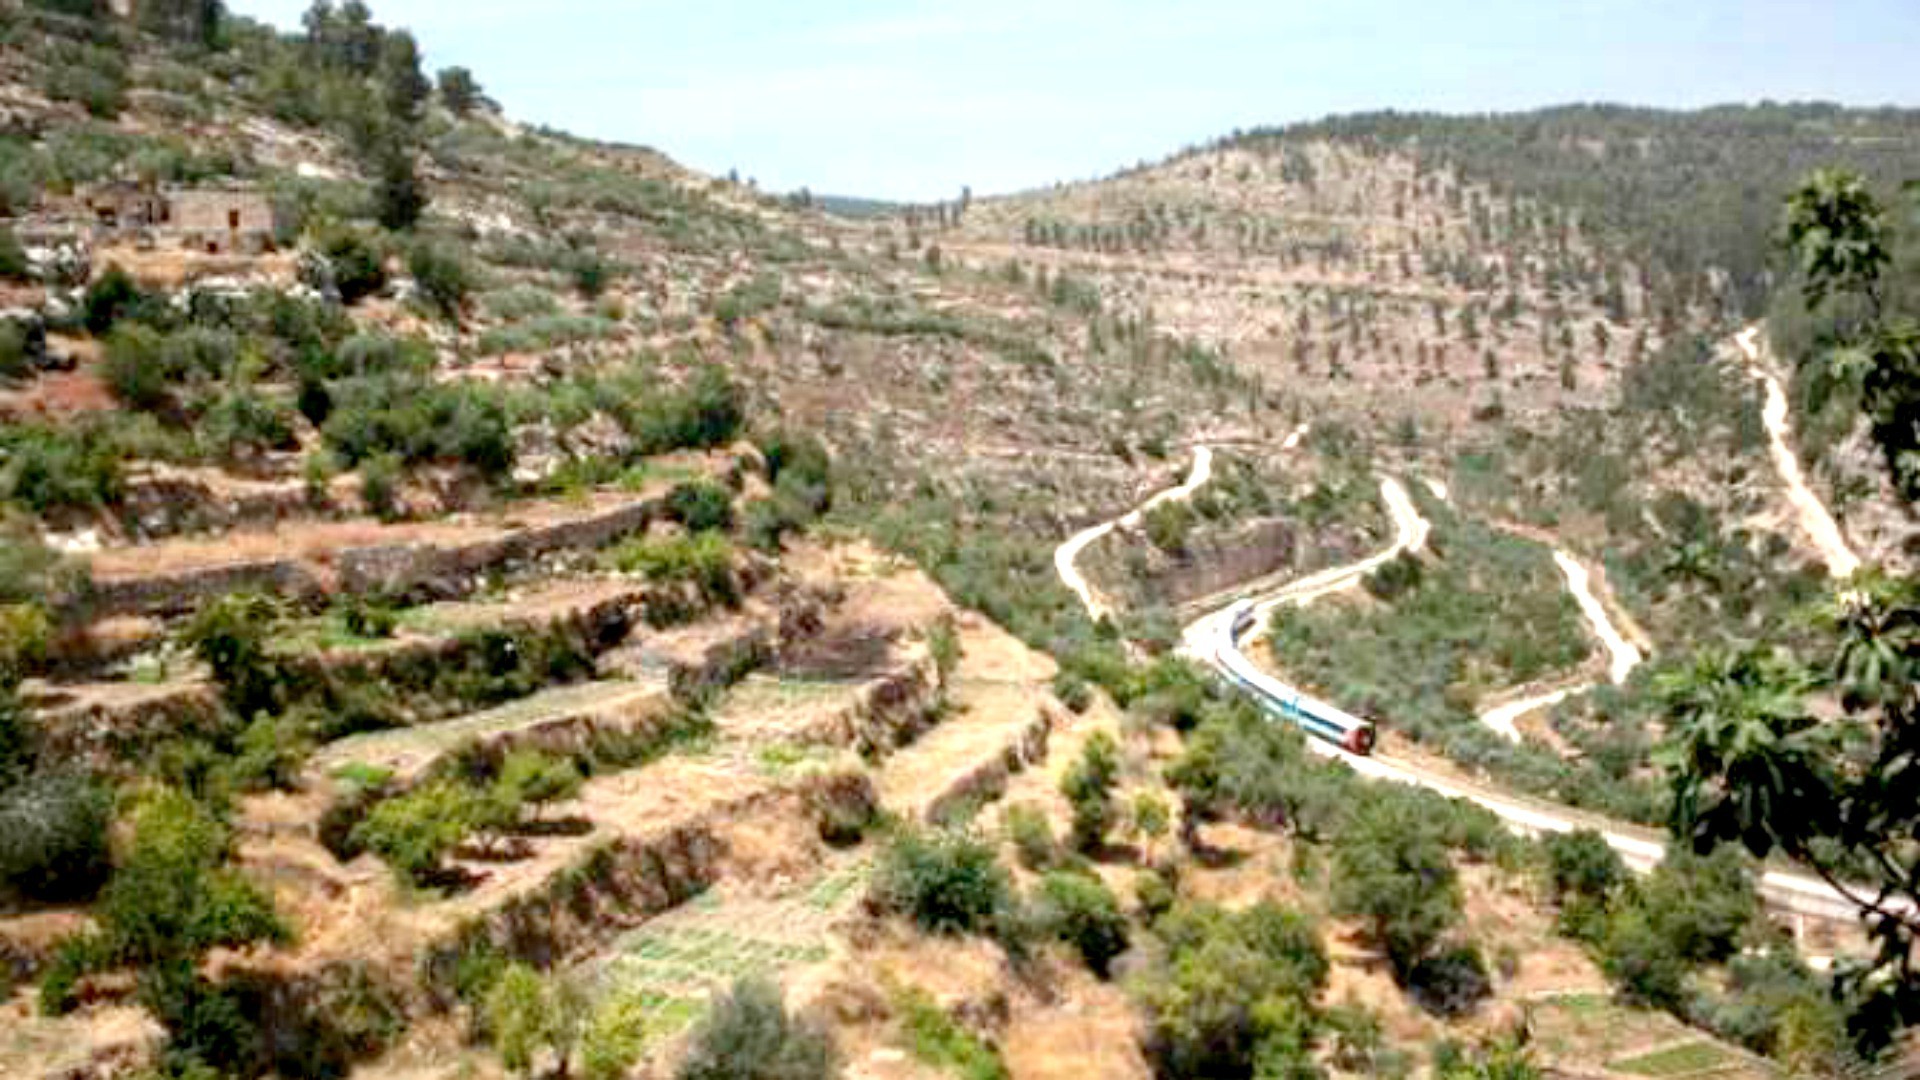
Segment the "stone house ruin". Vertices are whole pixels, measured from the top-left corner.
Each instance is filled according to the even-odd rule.
[[[159,190],[151,185],[117,182],[82,190],[76,197],[97,240],[134,239],[137,243],[217,254],[259,254],[273,249],[278,221],[271,201],[261,192],[240,188]]]

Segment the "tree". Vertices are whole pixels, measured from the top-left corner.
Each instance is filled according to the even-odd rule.
[[[1096,876],[1068,871],[1057,871],[1045,875],[1040,884],[1040,920],[1051,935],[1074,946],[1091,971],[1103,978],[1107,977],[1112,960],[1126,950],[1128,944],[1127,921],[1114,894]]]
[[[110,264],[104,273],[88,287],[83,298],[81,307],[82,321],[90,333],[99,336],[105,335],[119,319],[129,314],[143,302],[144,296],[129,274],[117,264]]]
[[[432,94],[433,86],[421,71],[419,47],[409,31],[399,30],[385,34],[380,44],[376,76],[390,116],[398,122],[409,125],[419,122],[422,107]]]
[[[965,833],[944,830],[931,832],[907,831],[897,836],[881,855],[870,890],[880,907],[907,915],[927,931],[943,935],[989,930],[1011,905],[1011,880],[1006,870],[997,863],[993,847]]]
[[[456,116],[464,117],[487,101],[481,87],[470,70],[464,67],[456,66],[443,69],[437,74],[437,89],[443,105]]]
[[[1421,812],[1421,804],[1415,800],[1388,798],[1361,802],[1334,850],[1332,884],[1334,910],[1364,920],[1367,937],[1384,952],[1403,980],[1462,917],[1462,901],[1457,876],[1446,845],[1432,818]]]
[[[1060,788],[1072,806],[1070,842],[1074,848],[1083,852],[1094,850],[1102,844],[1115,816],[1112,791],[1117,780],[1119,767],[1119,747],[1111,735],[1104,731],[1096,731],[1087,740],[1080,756],[1061,780]]]
[[[270,655],[268,643],[284,613],[276,599],[257,593],[231,593],[207,603],[194,615],[183,636],[203,662],[210,668],[229,706],[243,719],[251,720],[256,714],[277,712],[281,704],[283,676],[278,664]]]
[[[567,1077],[576,1048],[585,1030],[589,1014],[585,995],[575,983],[561,976],[544,977],[525,963],[515,961],[500,973],[487,995],[484,1008],[490,1039],[507,1070],[531,1077],[537,1075],[536,1068],[542,1051],[553,1056],[560,1076]]]
[[[418,176],[413,151],[404,145],[394,144],[377,150],[374,155],[376,176],[375,195],[376,218],[384,228],[395,231],[411,230],[425,211],[429,198]]]
[[[779,988],[759,978],[738,981],[731,990],[716,1000],[709,1015],[691,1034],[691,1045],[676,1074],[678,1080],[824,1080],[839,1074],[838,1055],[829,1034],[815,1024],[796,1018],[787,1011]]]
[[[1296,1070],[1313,1035],[1313,1000],[1325,983],[1329,968],[1317,929],[1304,917],[1265,901],[1238,913],[1205,904],[1184,905],[1168,913],[1158,925],[1165,947],[1165,960],[1142,979],[1138,990],[1149,1017],[1147,1048],[1161,1076],[1312,1076]]]
[[[462,843],[484,813],[472,791],[455,780],[434,780],[410,793],[381,801],[350,833],[350,843],[378,854],[403,881],[418,884],[440,871],[443,859]]]
[[[141,0],[135,6],[137,22],[143,30],[179,41],[211,46],[217,42],[220,23],[225,11],[220,0]]]
[[[1820,361],[1826,379],[1860,386],[1863,406],[1897,489],[1910,502],[1920,499],[1920,327],[1915,313],[1891,308],[1886,273],[1895,256],[1884,212],[1858,176],[1841,171],[1821,169],[1788,199],[1781,232],[1799,272],[1802,298],[1810,311],[1827,313],[1834,319],[1833,346]],[[1909,181],[1904,191],[1911,208],[1920,206],[1920,181]]]

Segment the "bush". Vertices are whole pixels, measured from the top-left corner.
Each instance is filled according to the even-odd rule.
[[[326,260],[331,273],[333,284],[343,303],[350,305],[383,289],[387,281],[383,254],[369,240],[357,232],[344,228],[335,228],[318,239],[319,250]]]
[[[118,320],[143,304],[144,297],[132,278],[118,264],[113,264],[86,289],[81,305],[82,321],[88,331],[96,336],[105,335]]]
[[[0,496],[41,515],[60,509],[95,509],[115,502],[121,493],[123,450],[102,427],[12,423],[0,425]]]
[[[399,459],[391,454],[379,454],[365,460],[360,467],[360,498],[367,511],[384,521],[391,521],[400,516],[399,489],[401,481],[401,467]]]
[[[14,320],[0,321],[0,383],[20,381],[33,374],[38,362],[29,347],[29,330],[22,324]]]
[[[649,580],[660,583],[694,583],[710,601],[732,604],[738,600],[738,585],[733,574],[734,552],[726,537],[718,533],[707,532],[661,538],[640,538],[621,545],[609,553],[608,560],[615,568],[628,573],[640,573]]]
[[[1058,865],[1062,853],[1047,818],[1042,810],[1032,805],[1018,804],[1007,808],[1004,819],[1004,827],[1021,863],[1029,869],[1038,872],[1046,871]]]
[[[260,713],[277,713],[282,703],[285,675],[269,654],[268,643],[276,632],[284,613],[275,599],[256,593],[231,593],[206,603],[184,629],[183,638],[208,665],[227,702],[237,715],[248,720]]]
[[[676,1073],[678,1080],[824,1080],[839,1074],[837,1053],[828,1032],[787,1013],[780,990],[772,983],[753,978],[741,981],[714,1002],[710,1014],[692,1033],[688,1051]]]
[[[430,782],[407,794],[379,802],[362,822],[352,829],[348,844],[378,854],[400,878],[416,884],[425,882],[441,869],[443,859],[462,843],[479,817],[479,807],[472,791],[458,781],[443,779]]]
[[[1111,961],[1127,949],[1128,943],[1127,922],[1113,893],[1098,879],[1084,874],[1058,871],[1046,875],[1040,885],[1040,921],[1050,935],[1068,943],[1077,950],[1090,970],[1103,979],[1108,975]]]
[[[1462,917],[1463,911],[1457,872],[1434,820],[1415,799],[1378,798],[1362,801],[1334,849],[1332,883],[1334,909],[1342,915],[1363,920],[1370,943],[1383,950],[1403,981]]]
[[[1085,743],[1080,757],[1061,780],[1061,790],[1072,805],[1072,821],[1069,842],[1077,850],[1088,853],[1102,844],[1116,816],[1112,794],[1119,770],[1118,745],[1106,731],[1096,731]]]
[[[730,529],[733,523],[732,495],[727,489],[710,481],[698,480],[677,484],[669,493],[667,503],[669,517],[693,532]]]
[[[412,247],[408,254],[408,270],[418,286],[421,297],[432,310],[448,320],[458,320],[474,285],[474,271],[466,261],[450,248],[438,244],[422,243]]]
[[[1071,711],[1077,714],[1083,713],[1092,704],[1092,692],[1090,684],[1079,675],[1063,669],[1055,677],[1052,684],[1052,690],[1056,698]]]
[[[32,275],[32,268],[25,251],[14,230],[9,226],[0,226],[0,278],[17,281],[29,280]]]
[[[215,947],[233,947],[261,940],[285,941],[289,931],[276,915],[270,900],[235,870],[223,866],[231,839],[225,827],[201,806],[181,791],[162,787],[143,792],[131,803],[126,822],[127,844],[117,851],[119,864],[94,912],[114,957],[131,964],[163,967],[199,957]]]
[[[957,1076],[965,1080],[1008,1080],[1010,1074],[994,1049],[959,1023],[924,992],[916,989],[899,994],[895,1005],[903,1014],[904,1025],[912,1041],[911,1049],[915,1058],[943,1074]]]
[[[256,458],[265,451],[290,449],[297,446],[292,427],[284,410],[248,386],[234,386],[220,397],[201,419],[196,432],[203,446],[214,455],[230,462],[241,462]]]
[[[1492,993],[1492,986],[1485,962],[1479,950],[1469,945],[1462,945],[1421,958],[1407,975],[1407,985],[1416,1002],[1426,1011],[1442,1017],[1457,1017],[1471,1012]]]
[[[1175,501],[1163,504],[1144,515],[1144,526],[1148,539],[1155,547],[1168,554],[1179,554],[1185,550],[1194,523],[1192,509],[1187,503]]]
[[[1008,910],[1011,903],[1011,883],[1006,870],[998,864],[992,848],[966,833],[946,830],[929,831],[909,830],[897,836],[882,854],[872,881],[871,896],[879,908],[907,916],[930,933],[953,934],[988,931]]]
[[[1149,1016],[1148,1051],[1162,1076],[1249,1076],[1262,1064],[1260,1075],[1296,1075],[1288,1071],[1268,1072],[1264,1065],[1297,1061],[1311,1034],[1312,1002],[1327,979],[1328,963],[1316,930],[1304,917],[1264,902],[1237,914],[1209,905],[1183,906],[1169,913],[1158,925],[1167,948],[1164,963],[1144,977],[1138,990]]]
[[[556,1056],[564,1073],[585,1021],[585,999],[566,983],[544,978],[525,963],[513,962],[498,975],[486,997],[484,1008],[489,1037],[508,1071],[533,1076],[537,1055],[544,1049]]]
[[[644,401],[629,425],[638,445],[635,450],[643,454],[657,454],[683,448],[708,448],[725,445],[736,437],[744,420],[743,397],[741,390],[719,366],[709,365],[700,369],[684,388]]]
[[[91,780],[68,774],[40,774],[0,791],[0,881],[22,894],[42,901],[75,901],[91,897],[105,881],[109,869],[107,835],[112,803],[111,793]]]

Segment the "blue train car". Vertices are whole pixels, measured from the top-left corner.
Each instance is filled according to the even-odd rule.
[[[1376,740],[1376,729],[1373,723],[1282,684],[1254,666],[1238,649],[1238,640],[1251,628],[1254,618],[1252,602],[1241,600],[1231,609],[1229,634],[1219,645],[1217,657],[1228,680],[1248,693],[1269,713],[1296,725],[1308,734],[1336,744],[1351,753],[1364,756],[1370,753]]]

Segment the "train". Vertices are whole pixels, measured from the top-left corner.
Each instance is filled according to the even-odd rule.
[[[1240,600],[1230,611],[1229,633],[1218,647],[1217,658],[1228,681],[1251,695],[1264,711],[1292,723],[1308,734],[1335,744],[1352,754],[1366,756],[1372,752],[1376,739],[1376,725],[1371,721],[1353,715],[1283,684],[1261,671],[1240,652],[1238,642],[1254,622],[1254,604],[1248,600]]]

